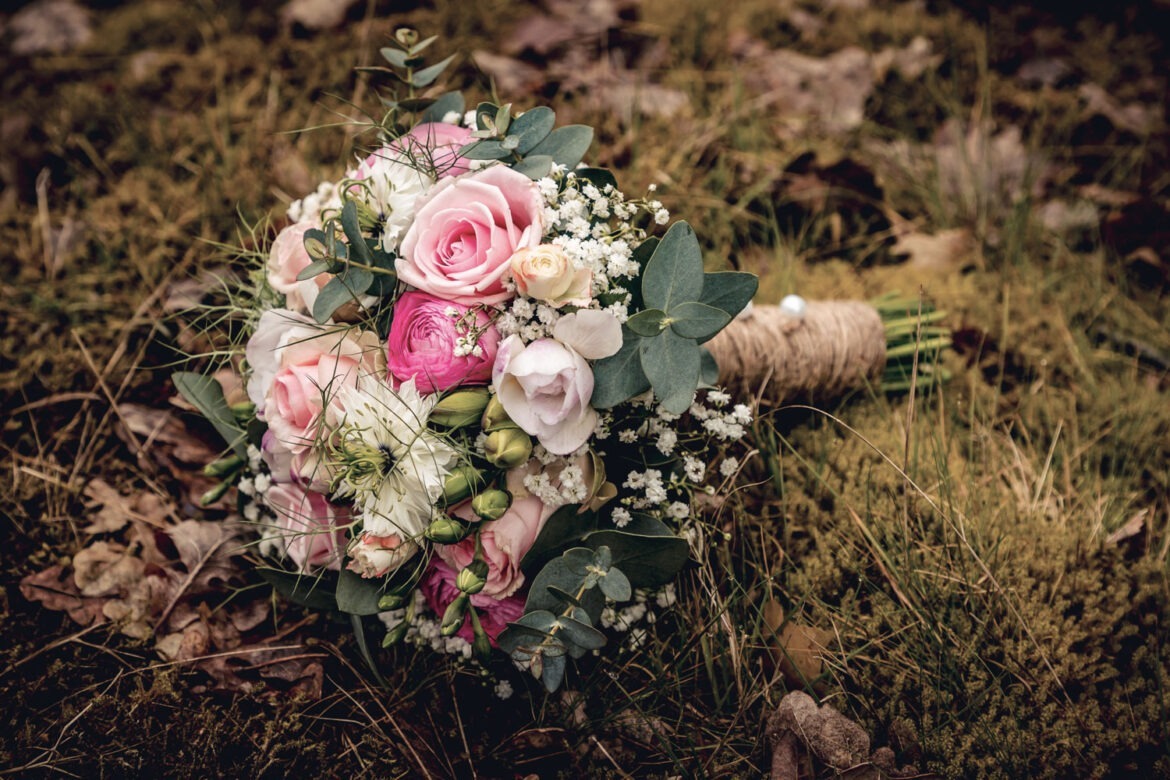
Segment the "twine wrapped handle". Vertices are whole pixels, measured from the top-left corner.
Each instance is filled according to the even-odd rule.
[[[776,404],[798,399],[816,400],[837,397],[850,390],[879,383],[886,363],[886,333],[880,313],[871,305],[857,301],[809,301],[802,316],[792,314],[778,306],[754,306],[744,315],[734,320],[706,345],[719,365],[719,384],[746,397],[760,395],[763,400]]]

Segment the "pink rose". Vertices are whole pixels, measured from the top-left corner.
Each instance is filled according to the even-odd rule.
[[[414,220],[403,238],[396,269],[402,282],[443,299],[468,305],[501,303],[514,295],[504,287],[510,259],[517,249],[539,246],[543,232],[543,200],[534,181],[500,164],[464,176],[444,179],[435,186],[415,214]]]
[[[536,437],[549,452],[559,455],[571,454],[586,442],[596,426],[598,414],[590,405],[594,384],[593,371],[586,360],[611,356],[621,348],[621,325],[611,314],[594,310],[583,310],[562,317],[554,327],[553,338],[539,339],[525,346],[517,336],[508,337],[500,346],[493,372],[493,385],[504,410],[527,433]]]
[[[304,234],[315,226],[311,223],[299,222],[283,228],[272,243],[267,264],[267,280],[272,288],[285,296],[287,309],[300,312],[308,312],[318,291],[332,278],[330,274],[319,274],[311,279],[298,281],[297,276],[311,264],[312,260],[304,246]]]
[[[418,545],[396,533],[385,536],[375,536],[369,533],[362,533],[351,546],[349,552],[352,559],[347,568],[365,578],[373,578],[384,577],[397,569],[415,555],[419,549]]]
[[[282,543],[285,553],[297,566],[300,571],[307,572],[322,568],[336,570],[340,568],[341,552],[345,545],[345,528],[351,521],[348,508],[331,504],[322,493],[307,491],[295,484],[273,484],[264,495],[265,500],[277,515],[276,537]]]
[[[471,130],[457,125],[443,122],[421,123],[389,145],[408,159],[422,162],[427,167],[433,167],[436,178],[441,178],[460,175],[469,171],[469,162],[458,155],[459,150],[471,141]]]
[[[533,495],[514,501],[508,510],[497,520],[483,523],[478,536],[488,568],[487,583],[481,593],[494,598],[507,598],[522,587],[525,577],[518,565],[534,542],[548,517],[555,511],[555,507],[548,507]],[[457,571],[463,569],[474,559],[476,547],[475,534],[454,545],[435,545],[436,554]],[[451,513],[468,521],[478,521],[469,501],[454,508]]]
[[[476,610],[480,623],[493,647],[498,646],[497,639],[509,622],[513,622],[523,615],[526,598],[518,593],[500,600],[480,593],[470,596],[470,603]],[[457,572],[442,561],[432,558],[430,565],[422,578],[420,589],[434,613],[441,617],[449,605],[461,593],[456,585]],[[475,640],[469,614],[456,635],[469,642]]]
[[[457,386],[488,384],[499,343],[499,336],[488,313],[480,307],[471,316],[467,307],[459,306],[422,292],[402,293],[394,307],[394,316],[388,338],[388,368],[395,381],[394,386],[413,377],[419,392],[425,395]],[[455,356],[459,339],[468,337],[471,324],[479,332],[474,351],[462,356]],[[456,309],[456,318],[450,317],[447,311],[452,308]]]
[[[522,294],[545,302],[555,307],[570,305],[585,307],[591,303],[591,290],[592,272],[588,269],[575,267],[560,246],[543,244],[535,248],[523,249],[516,252],[510,260],[511,273],[518,291]]]
[[[316,443],[322,414],[326,407],[337,405],[338,392],[342,386],[358,387],[364,381],[381,381],[382,350],[376,333],[352,328],[322,327],[295,313],[280,309],[265,311],[245,351],[251,372],[248,384],[248,393],[276,440],[294,455],[299,455]]]

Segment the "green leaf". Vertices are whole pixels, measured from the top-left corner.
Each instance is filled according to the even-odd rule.
[[[455,58],[458,55],[452,54],[443,60],[435,64],[417,71],[413,73],[410,79],[411,86],[418,88],[423,88],[428,86],[434,82]]]
[[[602,648],[606,643],[605,635],[592,626],[569,617],[557,617],[557,622],[560,626],[560,633],[570,642],[585,650],[592,650]]]
[[[755,274],[740,272],[717,272],[704,274],[703,292],[698,302],[723,310],[732,318],[744,309],[758,290],[759,280]]]
[[[549,155],[529,155],[522,160],[512,165],[512,169],[527,176],[534,181],[548,176],[551,171],[553,160]]]
[[[597,409],[610,408],[646,391],[651,385],[641,366],[640,345],[643,340],[627,327],[623,326],[622,332],[623,342],[621,349],[615,354],[594,363],[594,388],[590,404]]]
[[[507,135],[518,138],[518,144],[515,149],[518,154],[525,155],[546,138],[553,129],[555,124],[555,113],[551,108],[539,106],[526,111],[512,122]]]
[[[618,602],[628,601],[632,596],[632,587],[628,578],[618,567],[611,567],[605,576],[601,577],[598,584],[603,594],[608,598]]]
[[[497,160],[505,158],[513,153],[509,150],[504,148],[500,141],[493,139],[483,139],[466,145],[460,149],[459,156],[471,160]]]
[[[719,377],[719,367],[717,362],[713,355],[708,349],[700,347],[701,362],[700,365],[700,386],[713,386],[717,384]]]
[[[667,317],[666,312],[659,309],[646,309],[636,313],[627,320],[626,326],[637,335],[645,337],[654,337],[663,331],[666,326],[665,321]]]
[[[643,340],[640,349],[641,366],[660,402],[667,411],[679,415],[686,411],[698,386],[701,360],[700,349],[693,340],[682,337],[671,330],[666,330],[656,338]]]
[[[337,275],[326,284],[320,291],[313,307],[313,317],[320,324],[326,323],[337,309],[364,293],[373,280],[371,272],[351,268],[343,275]],[[364,281],[360,287],[355,286]]]
[[[592,512],[578,514],[579,506],[574,503],[559,508],[548,518],[531,547],[521,561],[520,565],[522,570],[530,574],[540,569],[551,559],[560,555],[564,548],[582,539],[597,528],[596,514]]]
[[[337,607],[340,611],[353,615],[373,615],[381,611],[378,605],[379,600],[383,593],[383,581],[379,579],[370,579],[364,578],[346,568],[342,568],[339,573],[336,595]]]
[[[461,121],[465,108],[465,101],[462,94],[456,90],[441,95],[428,107],[422,113],[419,119],[420,123],[437,122],[443,122],[445,116],[453,112],[459,114]]]
[[[588,548],[582,547],[576,547],[568,550],[563,553],[562,557],[569,572],[580,581],[584,580],[588,575],[587,569],[594,564],[594,551]]]
[[[311,263],[297,275],[296,279],[299,281],[310,279],[322,273],[327,272],[330,265],[329,261],[317,260]]]
[[[617,189],[618,183],[613,173],[606,169],[590,167],[573,170],[577,178],[586,180],[594,184],[600,191],[604,192],[606,186],[609,185]]]
[[[341,212],[341,223],[351,250],[351,256],[355,256],[358,261],[367,265],[373,265],[373,258],[362,234],[358,220],[356,203],[352,200],[347,200]]]
[[[675,333],[686,338],[701,340],[707,339],[713,336],[725,327],[731,321],[731,316],[723,310],[698,302],[685,302],[677,305],[670,310],[671,327]]]
[[[528,612],[516,621],[517,624],[530,628],[546,636],[548,636],[557,620],[556,614],[546,610],[536,610],[538,611]]]
[[[246,457],[246,432],[237,422],[227,402],[220,384],[214,378],[193,372],[176,372],[172,377],[173,384],[181,395],[194,406],[211,424],[237,456]]]
[[[356,614],[351,614],[350,617],[355,639],[359,649],[361,656],[377,682],[381,687],[385,688],[389,687],[387,682],[380,672],[369,648],[362,619],[362,617]]]
[[[329,259],[331,255],[328,248],[329,244],[328,238],[322,230],[314,228],[306,231],[303,237],[303,243],[307,254],[315,261],[321,261]]]
[[[334,583],[323,576],[312,576],[284,571],[279,569],[261,567],[257,569],[258,574],[276,590],[282,597],[291,602],[318,611],[335,611],[338,609]]]
[[[530,150],[532,154],[548,155],[552,157],[555,162],[571,170],[579,163],[588,150],[592,142],[594,132],[592,128],[584,125],[569,125],[554,130],[538,144]]]
[[[563,680],[567,663],[567,659],[564,655],[552,656],[545,655],[544,659],[541,679],[547,692],[552,693],[558,689]]]
[[[676,222],[667,232],[655,249],[643,272],[642,281],[643,299],[647,308],[657,308],[669,312],[678,304],[698,300],[703,289],[704,279],[701,250],[694,230],[685,222]]]
[[[478,130],[483,130],[494,129],[495,125],[494,120],[499,107],[492,103],[488,102],[482,102],[477,105],[476,112],[476,122]]]
[[[566,604],[557,596],[549,590],[549,585],[575,596],[581,585],[581,578],[574,575],[566,567],[564,559],[559,557],[551,560],[534,578],[525,606],[525,613],[541,610],[561,612]],[[604,597],[598,589],[593,588],[585,591],[579,599],[579,604],[595,621],[604,605]]]
[[[382,47],[380,52],[384,59],[394,67],[405,68],[408,56],[407,52],[388,47]]]
[[[685,540],[668,533],[664,535],[631,533],[626,529],[609,529],[598,531],[586,538],[586,543],[591,547],[609,546],[614,556],[614,566],[619,568],[627,576],[631,587],[656,587],[671,581],[684,566],[689,557],[689,545]]]

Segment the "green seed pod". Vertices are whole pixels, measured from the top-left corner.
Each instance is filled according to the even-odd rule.
[[[485,407],[481,421],[484,432],[490,433],[499,430],[519,428],[504,409],[497,395],[493,395]]]
[[[472,509],[482,520],[493,521],[502,516],[511,506],[513,499],[511,493],[505,490],[495,489],[489,489],[475,496],[472,500]]]
[[[429,420],[441,426],[452,429],[456,429],[475,424],[481,419],[489,399],[489,394],[486,388],[462,390],[444,396],[432,409]]]
[[[511,469],[525,464],[531,456],[533,446],[531,438],[523,431],[518,428],[506,428],[489,433],[485,442],[485,458],[494,466],[504,469]]]

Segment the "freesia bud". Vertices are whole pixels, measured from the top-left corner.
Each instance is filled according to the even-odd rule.
[[[409,628],[409,621],[403,620],[387,631],[382,643],[382,648],[388,648],[402,641],[406,634]]]
[[[487,437],[485,443],[485,456],[489,463],[499,468],[508,469],[514,468],[525,464],[531,456],[533,445],[530,436],[518,428],[507,428],[492,432]]]
[[[486,388],[460,390],[445,396],[432,409],[429,419],[437,424],[447,428],[455,429],[474,424],[480,420],[488,403],[489,394]]]
[[[378,608],[384,611],[402,608],[406,602],[406,598],[403,594],[391,592],[386,594],[379,598],[378,604]]]
[[[217,460],[206,465],[203,470],[203,475],[211,477],[223,477],[234,473],[243,467],[245,463],[244,459],[237,455],[233,455],[228,457]]]
[[[508,491],[496,489],[490,489],[475,496],[472,500],[472,509],[482,520],[493,521],[502,516],[510,507],[512,503],[512,496]]]
[[[207,491],[200,497],[200,506],[208,506],[214,503],[223,497],[233,484],[229,481],[224,481]]]
[[[457,574],[456,585],[463,594],[472,595],[481,592],[487,583],[488,567],[484,560],[475,560]]]

